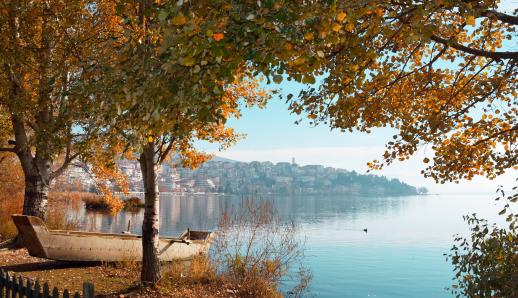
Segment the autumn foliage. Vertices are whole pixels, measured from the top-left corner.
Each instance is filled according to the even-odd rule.
[[[11,214],[21,214],[24,198],[23,200],[24,185],[23,172],[19,163],[16,157],[10,154],[2,154],[0,157],[0,240],[4,240],[13,237],[17,234],[16,228],[11,220]],[[71,218],[68,213],[69,210],[77,210],[83,206],[81,202],[83,198],[94,194],[75,192],[51,192],[49,196],[50,200],[48,211],[48,217],[46,223],[47,227],[51,229],[74,229],[78,227],[78,223],[77,219]]]
[[[16,229],[10,218],[11,214],[21,213],[23,205],[23,192],[24,188],[23,173],[18,161],[15,156],[8,154],[0,154],[0,241],[12,237],[16,234]]]
[[[294,55],[292,63],[296,71],[305,72],[311,71],[321,76],[322,82],[317,86],[309,86],[297,96],[289,97],[291,108],[297,114],[306,113],[311,123],[325,123],[336,129],[369,132],[373,129],[387,126],[395,129],[395,134],[381,160],[369,164],[373,168],[378,169],[397,160],[406,160],[421,148],[429,148],[424,163],[428,164],[423,174],[440,182],[470,179],[479,174],[492,178],[518,166],[517,149],[517,129],[518,51],[508,44],[516,43],[516,28],[518,17],[498,10],[499,1],[442,1],[414,2],[370,1],[335,2],[316,1],[313,5],[320,8],[327,8],[327,14],[301,14],[297,20],[301,27],[299,38],[292,40],[287,47],[287,55]],[[301,82],[313,83],[314,79],[302,77]]]

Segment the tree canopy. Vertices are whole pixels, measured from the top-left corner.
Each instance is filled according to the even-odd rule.
[[[2,43],[0,50],[0,128],[2,132],[0,147],[1,152],[15,153],[19,159],[25,175],[25,193],[24,214],[35,215],[44,218],[47,201],[48,189],[52,180],[66,169],[70,162],[88,149],[91,139],[80,128],[87,125],[91,112],[90,99],[81,92],[83,83],[89,80],[84,70],[91,66],[92,56],[101,54],[110,26],[113,25],[104,10],[104,3],[99,2],[94,6],[91,1],[78,0],[68,1],[53,0],[43,1],[23,1],[4,1],[0,3],[0,39]],[[64,156],[62,164],[56,166],[54,160],[60,154]]]
[[[227,118],[239,115],[241,105],[262,105],[270,96],[262,89],[240,53],[227,48],[224,41],[226,32],[204,30],[200,33],[200,24],[205,22],[216,30],[220,20],[210,15],[202,17],[201,13],[207,13],[206,8],[201,6],[195,9],[170,2],[164,3],[153,1],[122,1],[117,4],[115,18],[120,25],[112,34],[115,58],[103,56],[97,58],[88,73],[97,80],[86,86],[96,106],[95,125],[90,128],[103,136],[108,146],[117,147],[123,146],[122,151],[138,155],[144,182],[146,206],[143,227],[143,256],[142,282],[155,283],[160,277],[158,257],[158,211],[157,167],[172,153],[180,154],[184,165],[195,167],[210,157],[196,150],[194,143],[198,140],[221,143],[225,148],[239,137],[232,129],[225,126]]]
[[[389,126],[398,132],[388,144],[382,159],[369,165],[374,168],[380,168],[394,161],[407,159],[423,146],[428,145],[433,153],[422,161],[429,164],[422,174],[441,182],[450,181],[482,175],[493,178],[518,165],[517,150],[517,76],[518,58],[516,28],[518,21],[517,11],[507,14],[498,10],[499,1],[369,1],[337,2],[314,1],[315,6],[328,8],[329,13],[300,15],[299,22],[304,24],[305,35],[295,43],[295,49],[310,49],[313,61],[305,62],[303,68],[317,67],[322,77],[321,85],[308,87],[297,96],[289,98],[291,109],[298,114],[306,113],[316,123],[325,123],[336,129],[368,132],[374,128]]]

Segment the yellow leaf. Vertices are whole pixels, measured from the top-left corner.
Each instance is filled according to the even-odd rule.
[[[148,142],[151,143],[154,141],[154,138],[151,136],[148,137]]]
[[[314,76],[310,75],[305,75],[302,80],[302,83],[310,84],[314,84],[315,82],[316,81]]]
[[[466,24],[472,26],[476,25],[475,24],[475,17],[473,16],[468,16],[466,19]]]
[[[346,15],[346,13],[342,11],[343,12],[338,13],[337,17],[336,15],[336,20],[340,22],[341,22],[345,19]]]
[[[303,65],[306,61],[307,60],[303,57],[297,57],[299,58],[295,59],[294,64],[297,66]]]
[[[334,23],[332,27],[332,30],[336,32],[340,31],[341,27],[342,26],[338,23]]]
[[[174,17],[173,17],[171,21],[173,25],[175,25],[180,26],[185,24],[187,20],[186,20],[185,16],[181,15],[179,15]]]
[[[304,35],[304,39],[309,40],[313,40],[314,38],[314,34],[311,32],[309,32]]]
[[[353,31],[354,27],[355,26],[351,23],[347,23],[345,26],[345,30],[349,32]]]

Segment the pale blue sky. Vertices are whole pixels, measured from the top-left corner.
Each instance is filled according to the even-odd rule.
[[[290,162],[293,156],[299,165],[316,164],[351,170],[355,170],[360,173],[364,173],[368,170],[366,163],[374,159],[379,159],[384,151],[385,143],[390,140],[395,131],[385,128],[376,130],[369,134],[356,132],[352,133],[343,133],[336,131],[332,131],[325,125],[314,127],[308,125],[307,121],[297,125],[293,122],[298,118],[289,112],[287,104],[275,96],[264,109],[255,108],[243,110],[243,116],[239,119],[233,119],[229,121],[229,126],[233,127],[239,132],[248,134],[245,138],[232,147],[222,152],[217,151],[214,146],[204,146],[206,150],[213,152],[218,156],[241,161],[268,161],[277,162],[286,161]],[[516,175],[516,171],[503,176],[495,181],[480,178],[470,182],[454,183],[442,185],[436,184],[430,179],[424,179],[420,173],[424,165],[421,161],[427,153],[427,148],[423,148],[413,159],[405,162],[399,162],[381,171],[372,172],[376,174],[385,175],[391,178],[398,178],[415,186],[425,186],[434,192],[495,192],[497,184],[511,185]],[[297,92],[297,89],[283,84],[285,91]],[[427,155],[431,157],[429,150]]]

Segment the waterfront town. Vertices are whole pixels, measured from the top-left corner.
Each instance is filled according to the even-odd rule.
[[[260,162],[256,161],[248,163],[217,158],[196,169],[183,168],[174,162],[164,163],[159,170],[158,183],[160,192],[188,193],[255,194],[308,194],[327,193],[365,195],[412,195],[427,191],[423,189],[418,189],[396,179],[391,180],[381,176],[359,174],[353,171],[318,165],[309,165],[299,166],[293,157],[292,162],[279,162],[275,164],[271,162]],[[66,175],[61,176],[62,181],[68,185],[74,185],[93,192],[95,191],[94,181],[86,166],[80,167],[71,167]],[[139,163],[135,160],[121,160],[118,165],[128,182],[130,192],[142,192],[142,178]]]

